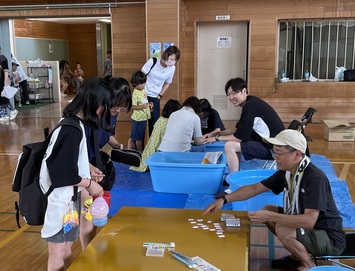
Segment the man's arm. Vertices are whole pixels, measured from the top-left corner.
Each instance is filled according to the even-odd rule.
[[[232,135],[236,132],[236,128],[234,127],[232,128],[231,128],[221,131],[213,131],[208,134],[207,133],[208,137],[214,137],[218,135],[221,136],[225,136]]]
[[[218,141],[232,141],[241,142],[241,140],[235,137],[234,134],[236,132],[236,128],[232,128],[221,131],[213,131],[209,133],[204,135],[203,137],[205,141],[205,143],[214,143]]]
[[[230,194],[225,196],[227,201],[227,202],[240,201],[246,200],[259,194],[268,191],[269,189],[260,182],[250,185],[246,185],[241,187]],[[217,210],[221,209],[224,203],[224,200],[222,197],[209,205],[205,210],[203,214],[215,213]]]
[[[263,223],[268,221],[272,221],[279,224],[293,228],[313,228],[318,218],[320,211],[315,209],[305,209],[305,213],[297,215],[290,215],[277,213],[270,211],[262,210],[254,212],[249,212],[249,217],[252,222]]]

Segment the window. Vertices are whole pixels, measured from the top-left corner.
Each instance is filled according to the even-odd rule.
[[[279,55],[278,70],[279,74],[285,73],[285,76],[293,80],[303,80],[306,69],[314,76],[319,79],[326,79],[333,80],[336,67],[344,67],[347,69],[354,69],[355,43],[355,20],[334,20],[298,21],[280,21],[279,28]]]

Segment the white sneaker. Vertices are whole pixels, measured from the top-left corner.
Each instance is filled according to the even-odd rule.
[[[9,116],[3,116],[5,117],[0,117],[0,121],[9,121]]]
[[[66,97],[68,95],[64,93],[61,93],[62,98],[63,97]]]
[[[19,112],[15,109],[11,111],[10,112],[10,120],[14,120],[16,117],[18,113]]]
[[[21,108],[22,106],[21,102],[19,105],[18,103],[18,107]]]

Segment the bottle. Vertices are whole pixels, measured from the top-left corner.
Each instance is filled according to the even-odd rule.
[[[342,70],[340,70],[339,75],[339,81],[344,81],[344,71]]]
[[[305,72],[304,78],[305,76],[305,81],[309,81],[309,72],[307,69]]]
[[[286,77],[285,72],[286,71],[282,71],[281,75],[281,79],[282,79]]]
[[[46,85],[44,85],[47,90],[49,87],[48,81],[46,79],[45,84]]]

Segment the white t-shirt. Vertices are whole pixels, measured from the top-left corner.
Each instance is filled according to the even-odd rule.
[[[192,138],[197,138],[202,137],[200,117],[195,113],[193,109],[189,107],[184,107],[179,110],[171,114],[169,118],[164,136],[158,150],[164,152],[186,152],[190,151]]]
[[[28,76],[27,75],[23,70],[17,59],[13,56],[12,58],[12,62],[14,62],[20,66],[17,66],[17,70],[19,73],[21,78],[20,82],[25,81],[23,80],[28,80]]]
[[[174,76],[175,70],[175,66],[165,67],[161,66],[160,62],[161,58],[157,58],[157,62],[156,64],[150,72],[148,71],[150,70],[153,64],[153,59],[151,58],[146,62],[142,68],[142,70],[145,74],[149,73],[147,76],[147,82],[146,80],[145,90],[147,94],[147,96],[156,98],[160,93],[164,83],[171,84]]]

